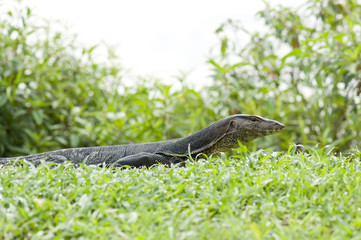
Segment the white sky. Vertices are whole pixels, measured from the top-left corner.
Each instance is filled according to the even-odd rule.
[[[214,31],[219,27],[221,23],[230,18],[240,20],[247,29],[259,29],[261,25],[256,23],[255,13],[264,7],[262,0],[243,1],[239,0],[184,0],[180,1],[162,0],[84,0],[24,0],[23,2],[32,7],[34,14],[47,19],[57,19],[71,27],[71,32],[76,33],[81,44],[91,46],[104,41],[111,45],[116,45],[121,58],[122,66],[130,69],[133,75],[150,76],[156,77],[168,82],[182,71],[190,72],[187,79],[191,86],[209,82],[209,71],[206,62],[210,49],[218,44]],[[280,4],[288,6],[298,6],[306,0],[271,0],[272,5]]]

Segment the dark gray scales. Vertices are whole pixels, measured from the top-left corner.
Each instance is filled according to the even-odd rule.
[[[283,130],[285,126],[276,121],[257,116],[249,115],[239,114],[229,116],[213,123],[207,127],[187,137],[158,142],[122,145],[92,147],[63,149],[31,155],[12,158],[0,158],[0,165],[8,165],[12,164],[18,160],[24,160],[31,163],[36,166],[42,161],[51,162],[59,164],[70,161],[74,164],[77,165],[83,162],[88,165],[101,165],[105,164],[108,167],[122,167],[126,166],[137,167],[149,167],[158,164],[171,165],[186,161],[189,154],[195,159],[200,154],[210,155],[215,153],[227,151],[238,146],[238,141],[243,143],[251,141],[256,138],[272,134]]]

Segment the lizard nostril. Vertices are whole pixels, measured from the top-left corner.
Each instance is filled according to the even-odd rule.
[[[285,125],[284,125],[280,123],[277,124],[278,129],[282,130],[285,129]]]
[[[274,131],[281,131],[285,129],[285,125],[282,124],[278,122],[275,122],[274,125]]]

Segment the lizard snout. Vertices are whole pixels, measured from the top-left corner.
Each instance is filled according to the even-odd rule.
[[[277,132],[282,131],[285,129],[285,125],[284,125],[281,123],[275,121],[274,124],[273,128],[273,132]]]

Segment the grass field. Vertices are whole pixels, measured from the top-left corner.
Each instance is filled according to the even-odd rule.
[[[52,168],[45,164],[37,168],[28,167],[20,168],[13,166],[0,168],[0,239],[174,239],[361,239],[361,191],[360,187],[361,175],[361,151],[355,150],[347,156],[336,156],[323,149],[308,149],[307,153],[295,153],[295,148],[291,147],[288,153],[261,151],[249,154],[245,148],[239,149],[238,154],[228,158],[224,154],[219,158],[187,163],[186,167],[178,167],[166,168],[159,166],[149,169],[115,170],[85,166],[75,169],[69,163]]]

